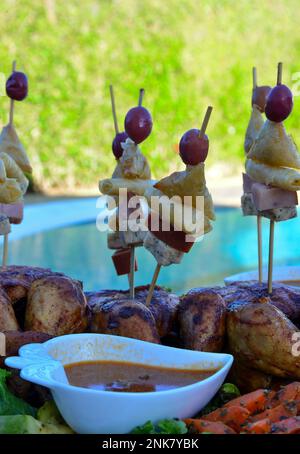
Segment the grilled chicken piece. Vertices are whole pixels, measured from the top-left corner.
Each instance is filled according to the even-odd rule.
[[[86,300],[81,288],[77,281],[74,281],[64,276],[51,275],[34,281],[29,290],[28,299],[25,315],[25,330],[42,332],[55,336],[66,334],[83,332],[87,326],[87,307]]]
[[[196,292],[190,295],[186,295],[182,300],[179,306],[179,315],[180,337],[184,348],[195,350],[213,352],[220,352],[223,346],[225,334],[225,328],[226,308],[221,296],[212,291],[206,290]]]
[[[116,335],[133,338],[145,341],[156,343],[160,342],[154,318],[150,310],[141,302],[125,299],[124,295],[119,299],[114,299],[109,301],[103,302],[103,300],[93,304],[91,330],[92,332]]]
[[[257,302],[260,298],[269,297],[270,299],[270,303],[272,304],[282,311],[289,319],[294,320],[298,319],[300,316],[300,290],[295,289],[280,283],[273,283],[273,288],[271,296],[268,293],[267,283],[258,284],[258,282],[248,281],[243,282],[237,282],[225,287],[214,288],[214,291],[217,291],[223,298],[226,305],[228,305],[233,302],[238,301]]]
[[[63,273],[55,273],[48,269],[36,267],[22,266],[10,266],[4,268],[0,267],[0,284],[2,288],[6,291],[11,302],[13,304],[22,299],[26,298],[30,287],[32,283],[36,280],[49,275],[63,276]]]
[[[300,378],[300,357],[296,357],[292,355],[292,348],[293,346],[292,335],[298,331],[297,327],[276,307],[268,302],[257,302],[249,303],[241,302],[232,303],[228,308],[227,317],[227,328],[228,346],[230,351],[234,356],[236,361],[241,361],[245,364],[264,373],[284,378],[292,377],[296,379]]]
[[[0,288],[0,331],[14,330],[18,330],[19,326],[12,306],[10,301],[5,291]]]
[[[156,329],[160,338],[165,338],[177,330],[177,310],[179,302],[179,297],[157,286],[154,291],[151,303],[146,311],[150,311],[155,321]],[[126,300],[130,297],[128,291],[104,290],[99,292],[90,292],[86,293],[89,308],[91,309],[93,321],[93,325],[97,327],[98,323],[97,319],[100,308],[106,303],[115,301]],[[135,288],[135,301],[144,305],[149,290],[149,286],[141,286]]]
[[[179,297],[175,294],[171,293],[160,287],[156,286],[153,293],[152,297],[151,302],[148,307],[152,314],[155,320],[158,333],[161,338],[167,337],[177,330],[177,321],[179,301]],[[136,300],[145,304],[149,289],[149,286],[136,287]]]

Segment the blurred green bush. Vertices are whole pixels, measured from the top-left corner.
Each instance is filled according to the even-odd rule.
[[[110,146],[114,133],[109,97],[109,83],[114,85],[120,126],[128,109],[137,103],[139,87],[144,87],[146,91],[144,104],[153,113],[154,125],[152,135],[141,147],[150,160],[154,176],[158,177],[181,166],[176,150],[181,135],[189,128],[200,126],[207,104],[212,104],[214,109],[209,126],[210,150],[207,165],[226,163],[234,170],[243,160],[243,138],[248,119],[251,90],[251,67],[256,64],[260,84],[274,84],[276,79],[276,66],[278,61],[284,61],[284,82],[297,88],[297,81],[300,77],[300,8],[297,0],[238,0],[92,0],[2,0],[0,20],[0,71],[9,74],[12,60],[16,58],[18,67],[29,75],[30,95],[26,101],[17,104],[15,118],[16,126],[32,160],[35,180],[45,191],[54,188],[97,187],[98,178],[111,174],[114,164]],[[300,106],[296,97],[294,113],[285,124],[297,141]],[[8,116],[8,99],[0,97],[0,119],[3,124]]]

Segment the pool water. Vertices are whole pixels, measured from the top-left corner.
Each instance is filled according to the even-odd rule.
[[[107,288],[114,289],[128,289],[128,281],[127,276],[117,276],[111,258],[112,251],[107,248],[107,234],[98,232],[94,222],[46,231],[11,242],[9,250],[9,263],[46,267],[56,271],[63,272],[72,277],[83,281],[86,290],[94,290]],[[257,262],[256,217],[242,217],[240,209],[228,208],[218,208],[216,212],[217,218],[213,231],[204,237],[203,241],[194,245],[189,254],[185,254],[180,264],[162,268],[159,276],[158,283],[180,293],[197,286],[220,284],[226,276],[256,268]],[[275,224],[275,238],[274,265],[298,265],[300,261],[300,243],[298,238],[300,230],[300,219],[295,219]],[[151,280],[155,268],[156,262],[150,253],[142,248],[138,248],[136,253],[139,269],[135,276],[136,285],[148,284]],[[264,264],[267,264],[269,224],[268,220],[263,219],[263,242]]]

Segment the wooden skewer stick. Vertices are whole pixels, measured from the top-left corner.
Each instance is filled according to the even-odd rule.
[[[253,88],[256,88],[257,86],[257,71],[256,67],[253,67],[252,71],[253,81]]]
[[[14,100],[12,99],[10,99],[10,104],[9,121],[9,125],[12,126],[13,124],[14,107]],[[13,61],[12,70],[14,73],[16,70],[16,61]]]
[[[261,221],[261,217],[259,214],[257,217],[257,236],[258,256],[258,279],[259,283],[262,283],[262,238]],[[253,88],[254,90],[257,86],[257,71],[256,67],[253,67],[252,71],[253,81]]]
[[[257,217],[257,232],[258,252],[258,279],[259,283],[262,283],[262,234],[261,221],[261,217],[259,214]]]
[[[2,262],[2,266],[5,267],[7,266],[8,258],[8,234],[6,234],[4,235],[3,246],[3,251]],[[14,109],[14,100],[10,98],[9,122],[10,127],[11,126],[13,125]],[[12,68],[12,72],[15,72],[16,70],[16,61],[13,61]]]
[[[139,107],[142,106],[143,99],[145,92],[146,91],[142,88],[141,88],[139,93],[139,97],[138,104]]]
[[[274,244],[274,234],[275,222],[272,220],[270,220],[270,224],[269,243],[269,248],[268,269],[268,293],[271,294],[272,292],[272,286],[273,270],[273,266]],[[277,73],[277,85],[281,84],[282,82],[282,62],[278,62]]]
[[[110,93],[112,109],[113,118],[114,122],[115,132],[117,135],[119,132],[118,124],[117,119],[115,103],[114,92],[113,87],[114,86],[110,85]]]
[[[131,246],[130,263],[129,286],[130,284],[130,299],[134,300],[135,294],[134,280],[135,266],[135,247],[133,246]]]
[[[269,251],[268,270],[268,293],[271,294],[272,292],[272,288],[273,268],[273,262],[274,242],[274,232],[275,222],[272,220],[270,220],[270,225],[269,244]]]
[[[280,62],[278,63],[277,74],[277,85],[278,85],[282,83],[282,62]]]
[[[203,137],[207,128],[207,127],[213,108],[212,106],[208,106],[207,110],[206,111],[205,117],[204,117],[200,131],[200,137]]]
[[[161,265],[159,264],[157,264],[152,280],[151,284],[150,285],[148,294],[146,300],[146,306],[149,306],[151,302],[153,293],[155,288],[156,283],[161,267]]]
[[[3,251],[2,262],[2,266],[5,267],[7,266],[8,258],[8,234],[6,234],[4,235],[3,244]]]
[[[135,266],[135,246],[131,246],[130,265],[130,273],[128,276],[129,283],[130,289],[130,299],[134,300],[135,294],[134,280]],[[144,88],[140,89],[139,95],[138,106],[141,106],[143,101],[144,93]]]

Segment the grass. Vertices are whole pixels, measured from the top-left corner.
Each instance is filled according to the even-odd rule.
[[[98,178],[111,175],[114,163],[110,145],[114,134],[108,87],[111,82],[114,86],[120,126],[128,109],[137,103],[139,87],[144,87],[146,92],[144,105],[152,112],[154,123],[152,135],[141,147],[151,163],[154,176],[158,177],[183,166],[176,152],[180,137],[187,129],[200,126],[207,105],[213,105],[214,109],[208,129],[211,150],[206,165],[225,163],[232,166],[233,171],[243,160],[243,138],[248,119],[251,88],[251,67],[256,64],[260,84],[275,84],[277,61],[284,61],[284,82],[297,88],[300,68],[300,8],[297,0],[280,0],[275,3],[271,0],[203,0],[198,2],[193,0],[69,0],[2,0],[0,20],[0,71],[9,74],[12,60],[16,59],[19,68],[29,74],[30,94],[27,100],[16,105],[15,122],[32,161],[35,181],[46,191],[52,188],[97,187]],[[294,114],[287,120],[286,125],[297,141],[300,108],[299,97],[295,97]],[[5,123],[8,113],[8,100],[3,96],[0,100],[0,122]]]

